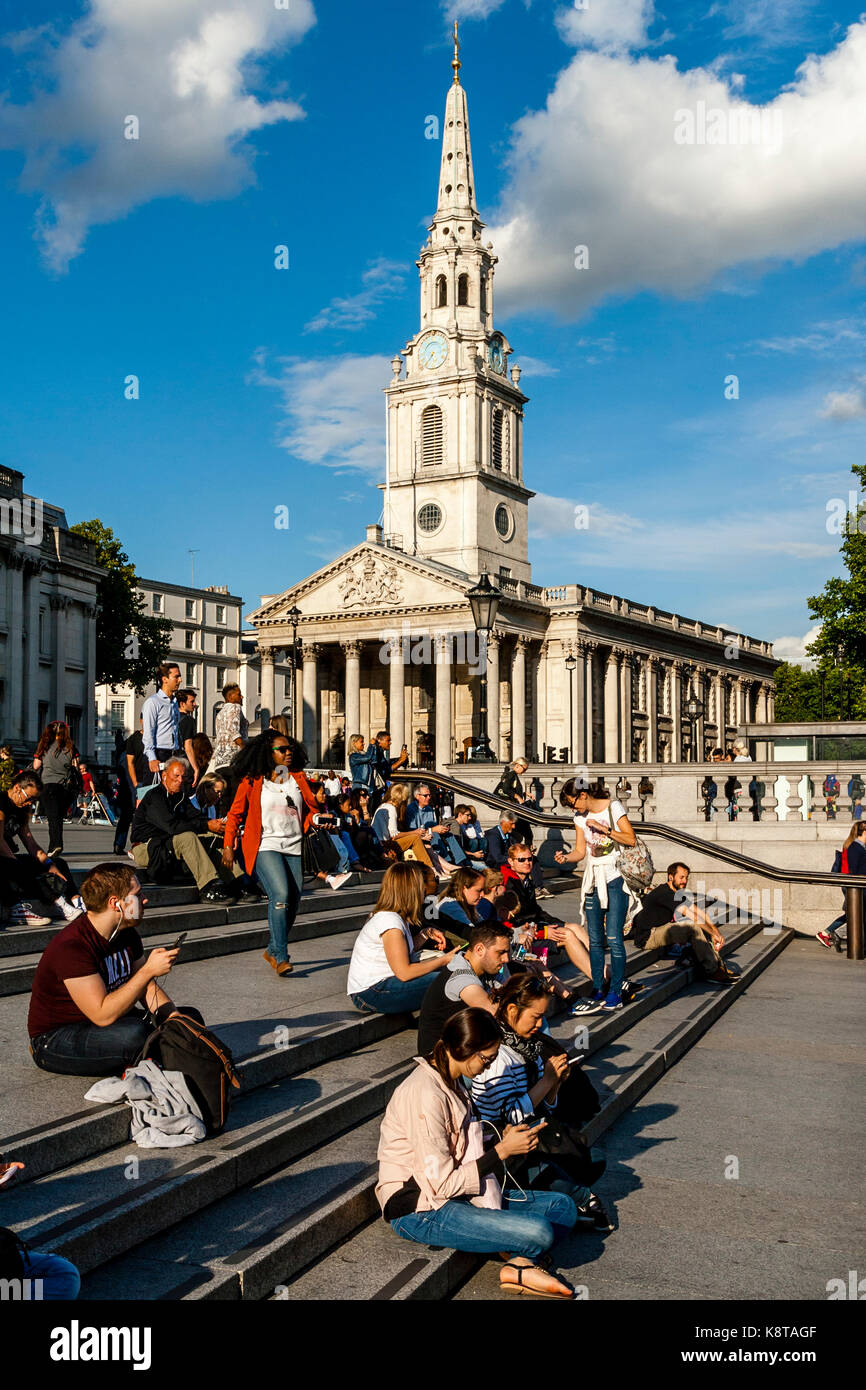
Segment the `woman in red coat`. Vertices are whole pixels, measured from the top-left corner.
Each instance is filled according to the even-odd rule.
[[[302,836],[318,807],[302,769],[306,763],[305,748],[295,740],[271,727],[240,750],[231,764],[233,779],[240,779],[227,819],[224,835],[223,865],[232,866],[239,831],[246,872],[255,873],[268,897],[269,944],[263,956],[280,977],[293,971],[287,948],[288,936],[295,919],[302,889]]]

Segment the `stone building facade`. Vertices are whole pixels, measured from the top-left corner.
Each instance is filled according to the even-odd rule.
[[[57,718],[67,721],[81,753],[90,756],[93,751],[97,586],[103,571],[96,562],[94,544],[70,532],[64,510],[24,492],[22,473],[3,467],[0,471],[0,739],[11,744],[18,757],[31,753],[46,723]]]
[[[532,584],[528,548],[528,505],[533,494],[523,483],[524,396],[512,346],[494,322],[495,256],[483,237],[475,194],[466,95],[456,70],[446,103],[437,209],[417,263],[420,280],[420,326],[393,363],[388,387],[383,524],[368,527],[365,542],[280,595],[269,596],[251,616],[262,658],[262,707],[276,709],[275,662],[292,641],[291,610],[298,608],[303,667],[298,726],[314,763],[341,756],[345,737],[388,727],[396,746],[406,742],[414,759],[444,767],[460,758],[478,727],[481,666],[467,592],[486,569],[503,595],[487,651],[489,737],[496,757],[547,761],[552,754],[572,763],[677,762],[732,741],[739,724],[772,720],[774,659],[768,642],[576,584],[546,587]],[[691,692],[701,697],[702,715],[692,723],[683,708]]]
[[[234,681],[241,685],[244,712],[251,721],[258,717],[260,704],[260,657],[254,641],[244,635],[243,598],[229,593],[226,586],[190,587],[163,581],[140,579],[139,591],[147,616],[168,618],[174,627],[167,659],[180,665],[183,687],[194,689],[198,697],[198,727],[212,736],[216,714],[222,703],[222,687]],[[97,754],[102,763],[112,760],[115,730],[121,729],[127,735],[137,728],[141,706],[155,687],[151,685],[140,695],[126,684],[115,688],[101,684],[96,691],[97,721]],[[281,662],[274,672],[274,703],[268,709],[289,713],[291,697],[291,667]]]

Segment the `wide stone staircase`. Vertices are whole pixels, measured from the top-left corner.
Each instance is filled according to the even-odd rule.
[[[177,1004],[195,1005],[235,1053],[245,1080],[223,1135],[175,1150],[140,1150],[130,1141],[127,1105],[91,1105],[82,1100],[90,1080],[46,1074],[35,1068],[27,1050],[26,1018],[32,972],[55,928],[0,930],[0,1149],[26,1164],[24,1178],[3,1197],[2,1220],[37,1247],[72,1259],[83,1274],[81,1299],[235,1300],[306,1299],[398,1300],[447,1298],[480,1265],[476,1257],[404,1243],[380,1218],[374,1194],[379,1123],[390,1094],[412,1068],[417,1034],[410,1016],[360,1016],[346,997],[346,969],[354,938],[376,897],[378,874],[336,893],[323,887],[304,893],[291,947],[295,973],[280,980],[260,958],[268,935],[261,905],[199,906],[193,888],[148,886],[142,933],[146,946],[171,943],[181,930],[189,933],[165,988]],[[602,1108],[583,1133],[595,1144],[721,1016],[794,938],[791,929],[738,915],[724,927],[727,958],[740,976],[726,991],[693,980],[689,971],[628,944],[628,977],[643,984],[635,1002],[618,1014],[577,1021],[561,1012],[550,1019],[555,1036],[586,1054],[586,1070],[601,1095]],[[571,921],[577,902],[575,878],[553,871],[546,882],[557,898],[546,906]]]

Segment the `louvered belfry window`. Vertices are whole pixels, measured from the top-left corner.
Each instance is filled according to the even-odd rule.
[[[503,452],[504,430],[503,412],[498,409],[494,409],[492,417],[491,448],[491,460],[494,468],[501,471],[503,467]]]
[[[438,405],[429,405],[422,411],[421,424],[421,457],[423,467],[429,467],[442,464],[444,460],[444,430],[442,410]]]

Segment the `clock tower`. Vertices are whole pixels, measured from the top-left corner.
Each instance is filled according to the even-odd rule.
[[[528,501],[534,494],[523,486],[523,408],[528,399],[519,389],[520,367],[508,365],[513,350],[504,335],[493,327],[493,283],[496,260],[491,243],[482,243],[483,224],[477,211],[465,91],[459,81],[460,59],[455,22],[454,78],[446,101],[437,209],[417,264],[420,277],[420,329],[393,362],[394,381],[387,389],[387,473],[384,514],[385,532],[407,552],[443,563],[474,577],[483,569],[528,581]]]

